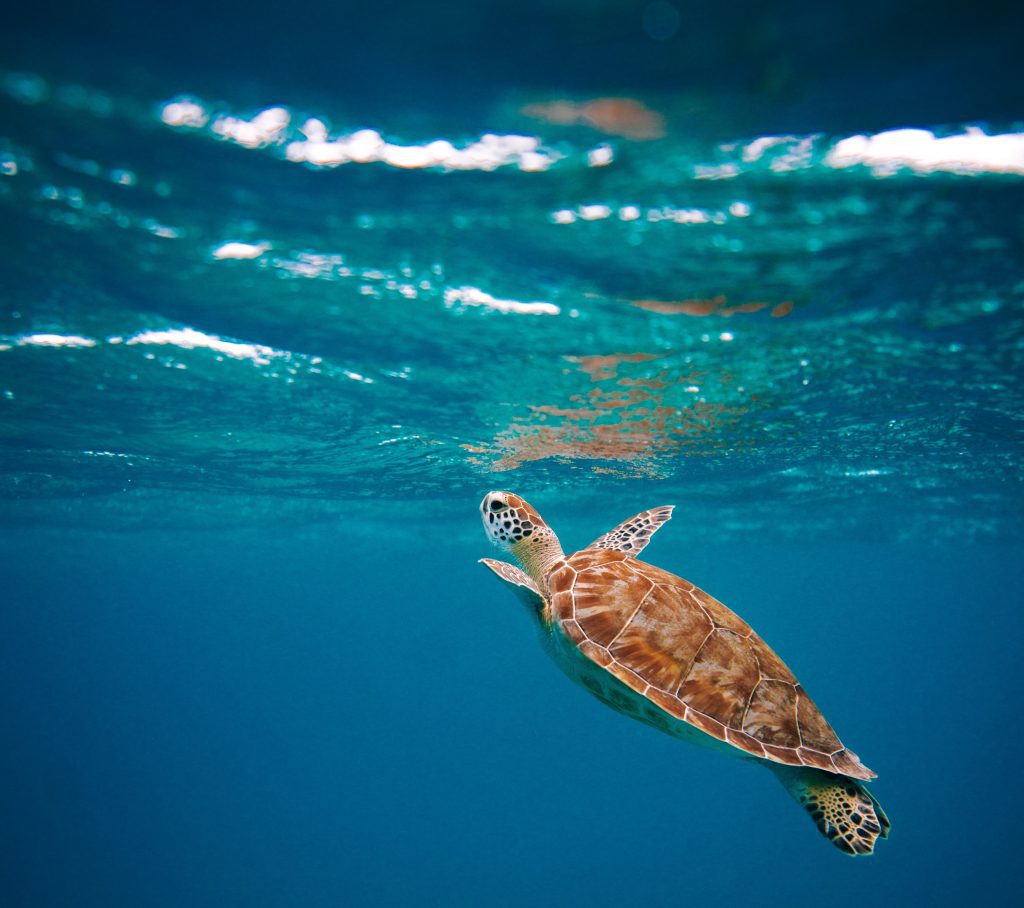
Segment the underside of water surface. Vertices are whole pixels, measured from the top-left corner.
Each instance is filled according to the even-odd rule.
[[[370,119],[349,113],[343,96],[315,108],[271,85],[222,100],[198,95],[186,76],[147,94],[9,69],[3,76],[3,305],[0,309],[0,437],[5,521],[107,526],[244,524],[265,513],[298,524],[331,518],[357,500],[440,499],[460,508],[491,486],[507,486],[596,502],[610,494],[681,504],[722,531],[999,538],[1019,534],[1024,290],[1021,262],[1024,137],[1010,122],[867,132],[737,133],[714,96],[559,97],[530,87],[495,92],[481,111],[429,114],[397,107]],[[895,498],[906,508],[898,526],[876,516]]]

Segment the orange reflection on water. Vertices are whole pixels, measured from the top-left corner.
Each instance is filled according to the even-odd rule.
[[[565,356],[565,360],[590,379],[591,387],[571,395],[565,403],[529,405],[529,415],[517,417],[487,446],[463,446],[475,456],[472,461],[496,471],[514,470],[527,463],[551,458],[562,461],[586,460],[607,462],[590,466],[595,472],[634,476],[658,477],[667,475],[669,461],[680,453],[709,454],[725,445],[722,431],[737,424],[747,409],[744,405],[732,405],[693,397],[709,380],[727,384],[733,378],[726,373],[713,377],[693,369],[684,374],[669,368],[645,369],[634,375],[619,374],[622,366],[637,366],[662,358],[658,353],[616,353],[607,355]]]
[[[617,374],[618,364],[644,362],[657,358],[657,354],[643,353],[617,353],[605,356],[565,356],[564,359],[571,363],[579,365],[580,369],[589,375],[594,382],[613,377]]]
[[[729,306],[726,295],[718,295],[710,298],[698,298],[679,300],[655,300],[651,299],[629,300],[632,305],[645,310],[667,315],[707,316],[712,315],[730,316],[737,314],[745,314],[757,312],[770,307],[772,317],[783,317],[791,313],[794,305],[792,301],[784,301],[775,305],[766,301],[750,301]]]
[[[663,115],[635,99],[626,97],[605,97],[583,102],[561,100],[528,104],[521,108],[521,113],[529,117],[558,125],[587,125],[603,133],[637,141],[647,141],[662,138],[665,134],[665,120]]]

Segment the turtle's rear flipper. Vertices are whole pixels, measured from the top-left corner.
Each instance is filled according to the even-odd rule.
[[[886,839],[891,825],[880,804],[861,782],[851,778],[807,767],[795,767],[772,763],[770,767],[796,801],[808,812],[822,834],[841,850],[852,856],[872,854],[877,838]]]

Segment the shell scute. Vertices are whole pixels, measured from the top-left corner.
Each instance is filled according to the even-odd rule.
[[[603,667],[607,667],[613,661],[607,650],[587,640],[585,640],[579,644],[580,651],[590,659]]]
[[[562,628],[571,641],[576,645],[581,647],[581,650],[590,658],[594,658],[591,654],[591,649],[595,650],[598,648],[589,642],[578,622],[571,618],[562,621]],[[583,649],[585,643],[590,649]]]
[[[839,752],[832,755],[832,762],[837,772],[861,779],[870,779],[876,777],[875,773],[863,765],[858,756],[847,747]]]
[[[695,655],[712,631],[712,624],[701,611],[684,607],[676,590],[661,590],[652,584],[650,593],[646,595],[609,647],[612,656],[638,673],[654,687],[673,695],[682,683]]]
[[[796,752],[800,759],[804,764],[831,772],[835,771],[832,758],[826,754],[804,747],[799,747]]]
[[[717,627],[725,628],[744,637],[749,636],[752,632],[751,627],[723,604],[698,588],[693,586],[690,594],[698,606],[707,613]]]
[[[630,619],[638,604],[635,574],[620,560],[598,564],[579,570],[572,588],[572,616],[579,624],[589,639],[602,646],[607,646],[619,633]]]
[[[746,734],[741,731],[737,731],[732,728],[727,728],[726,733],[726,739],[730,744],[744,750],[757,756],[765,756],[766,752],[762,744],[754,738]]]
[[[707,715],[693,710],[687,710],[685,714],[686,721],[708,734],[720,740],[725,740],[726,736],[726,727],[721,723]]]
[[[652,687],[646,695],[649,699],[666,712],[679,719],[685,720],[685,707],[675,695],[668,694],[661,690]]]
[[[764,744],[786,747],[791,747],[800,740],[797,711],[797,698],[795,686],[788,682],[773,680],[762,680],[754,691],[742,723],[742,730]]]
[[[759,663],[762,678],[785,681],[795,686],[797,681],[788,667],[774,651],[753,634],[753,638],[762,644],[753,648]]]
[[[801,735],[801,740],[804,746],[829,755],[843,746],[832,728],[807,695],[800,688],[797,712]]]
[[[678,689],[678,696],[691,708],[715,718],[726,726],[739,729],[751,693],[757,685],[759,678],[757,662],[744,638],[725,630],[715,630],[708,637],[699,650],[685,679]]]
[[[646,696],[649,692],[649,686],[647,682],[635,672],[629,668],[616,661],[612,661],[607,667],[607,670],[624,683],[638,693]]]
[[[552,596],[556,596],[560,594],[570,594],[577,576],[576,570],[569,564],[563,563],[552,571],[547,578],[547,584]]]
[[[776,746],[761,741],[766,757],[777,762],[789,764],[799,764],[800,760],[796,757],[795,752],[792,748]]]

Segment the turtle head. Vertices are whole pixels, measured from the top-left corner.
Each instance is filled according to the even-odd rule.
[[[485,496],[481,504],[481,514],[485,530],[492,542],[507,551],[515,552],[515,546],[531,538],[543,528],[550,530],[536,511],[528,502],[513,493],[502,491],[492,491]]]
[[[507,491],[492,491],[485,496],[480,506],[482,519],[485,531],[492,542],[515,557],[526,571],[542,589],[546,586],[543,579],[552,566],[564,556],[556,536],[532,506],[519,496]]]

